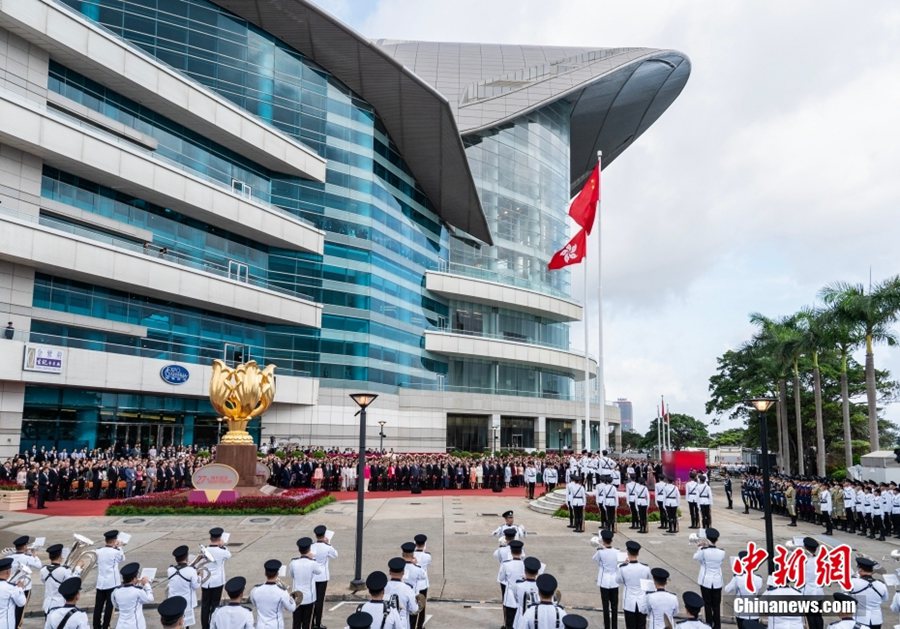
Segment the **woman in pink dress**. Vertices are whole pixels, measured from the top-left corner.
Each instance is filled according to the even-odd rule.
[[[324,476],[323,468],[322,465],[318,465],[314,470],[313,475],[314,487],[317,489],[321,489]]]

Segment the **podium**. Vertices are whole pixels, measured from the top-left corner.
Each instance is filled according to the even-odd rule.
[[[256,471],[257,467],[257,447],[252,444],[225,444],[221,443],[217,446],[215,462],[231,466],[238,472],[239,478],[238,487],[257,487],[264,483],[257,481]]]

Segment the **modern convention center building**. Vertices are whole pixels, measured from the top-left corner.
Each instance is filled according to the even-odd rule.
[[[277,403],[251,430],[262,444],[289,439],[305,445],[352,446],[359,432],[352,391],[379,393],[368,414],[370,444],[383,426],[386,449],[425,451],[497,447],[583,448],[576,426],[583,413],[584,369],[583,353],[570,337],[570,325],[583,317],[566,269],[549,273],[546,261],[570,238],[566,203],[592,170],[599,149],[607,167],[661,115],[683,89],[691,68],[686,56],[676,51],[639,48],[583,48],[368,40],[305,0],[18,0],[0,3],[0,328],[0,457],[34,446],[72,449],[132,445],[213,444],[222,428],[206,398],[211,361],[276,363]],[[618,433],[618,409],[610,403],[605,413]],[[599,446],[599,424],[592,423],[590,446]]]

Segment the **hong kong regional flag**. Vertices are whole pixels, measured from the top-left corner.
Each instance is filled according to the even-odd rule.
[[[576,264],[580,262],[584,259],[586,253],[587,233],[585,229],[580,229],[576,235],[560,250],[554,254],[548,264],[549,270],[557,270],[566,266]]]
[[[600,166],[598,162],[585,184],[579,193],[571,203],[569,209],[569,214],[578,225],[584,229],[590,234],[595,220],[600,193]]]

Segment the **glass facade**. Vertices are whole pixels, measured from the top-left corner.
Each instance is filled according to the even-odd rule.
[[[535,427],[536,419],[532,417],[512,417],[502,416],[501,421],[500,440],[502,448],[518,449],[535,447]]]
[[[51,86],[80,102],[158,138],[164,157],[223,183],[244,176],[255,196],[310,222],[327,232],[324,257],[270,251],[267,270],[270,279],[291,278],[313,299],[324,304],[320,352],[314,371],[327,384],[353,386],[354,380],[389,389],[399,386],[435,387],[440,375],[446,372],[446,363],[425,353],[421,331],[448,316],[446,302],[425,296],[423,274],[446,256],[447,234],[371,107],[323,69],[270,35],[205,0],[61,0],[87,17],[312,148],[328,160],[325,184],[286,176],[238,160],[171,123],[55,65]]]
[[[558,420],[546,419],[546,432],[545,434],[547,450],[555,450],[568,449],[572,448],[573,442],[573,427],[575,422],[568,420]]]
[[[190,444],[206,447],[217,443],[220,432],[228,428],[219,424],[214,411],[207,400],[64,388],[28,386],[25,391],[24,415],[21,442],[23,450],[36,446],[54,446],[58,449],[107,448],[117,443],[122,446],[139,444],[145,453],[150,447]],[[259,441],[260,421],[250,423],[247,429]]]
[[[451,332],[501,339],[510,341],[541,345],[562,349],[569,349],[569,328],[567,324],[547,321],[537,316],[488,305],[451,300],[449,304],[449,326]]]
[[[466,415],[448,414],[447,419],[447,427],[446,446],[448,450],[458,450],[470,452],[482,452],[492,446],[489,442],[489,434],[490,416],[482,415]]]

